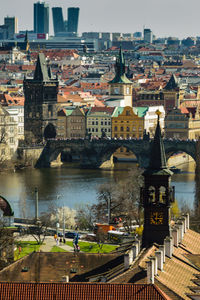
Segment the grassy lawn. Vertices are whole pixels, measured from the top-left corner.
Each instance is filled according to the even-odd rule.
[[[80,247],[80,251],[86,252],[89,253],[109,253],[114,250],[115,250],[117,246],[115,245],[110,245],[104,244],[100,250],[100,248],[97,243],[81,242],[81,241],[78,243]],[[73,242],[67,241],[66,244],[72,247],[73,247]]]
[[[34,251],[38,251],[41,245],[38,245],[36,241],[19,241],[21,242],[17,242],[16,246],[17,248],[14,253],[14,259],[17,260],[21,258]],[[21,251],[19,251],[19,247],[21,247]]]
[[[67,251],[57,246],[53,246],[50,252],[67,252]]]

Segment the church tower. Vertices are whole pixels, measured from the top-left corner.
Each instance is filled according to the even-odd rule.
[[[144,227],[142,241],[143,247],[147,247],[150,246],[154,243],[163,244],[165,237],[170,235],[170,206],[174,199],[174,188],[170,188],[170,183],[172,172],[167,168],[165,152],[159,121],[159,116],[160,112],[157,112],[158,118],[157,125],[153,142],[151,152],[149,167],[145,170],[143,174],[144,178],[144,186],[141,190],[141,198],[143,203],[144,213]]]
[[[116,60],[115,71],[115,76],[113,80],[109,82],[109,94],[110,96],[115,98],[122,97],[124,98],[124,106],[131,106],[132,108],[132,82],[126,77],[125,70],[125,61],[123,53],[121,47],[120,48],[119,54]]]
[[[57,109],[56,111],[58,88],[58,80],[53,77],[50,67],[47,64],[44,54],[40,53],[38,56],[36,67],[33,79],[27,79],[25,78],[23,83],[24,85],[25,102],[24,109],[24,128],[25,140],[27,144],[34,143],[39,143],[48,138],[53,138],[56,136],[57,118]]]

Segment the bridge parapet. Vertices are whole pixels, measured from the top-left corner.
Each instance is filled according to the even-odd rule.
[[[56,159],[59,154],[67,148],[73,153],[79,154],[80,158],[80,163],[82,167],[89,168],[98,168],[104,162],[110,159],[112,155],[118,148],[123,147],[128,149],[135,154],[136,157],[140,166],[146,168],[149,163],[150,151],[152,140],[134,139],[94,139],[90,140],[86,139],[68,139],[62,140],[52,139],[47,141],[47,143],[43,150],[41,155],[37,162],[36,167],[50,167],[52,161]],[[176,140],[164,139],[165,152],[168,159],[172,154],[179,152],[184,152],[190,155],[196,161],[196,147],[197,141],[188,141]]]

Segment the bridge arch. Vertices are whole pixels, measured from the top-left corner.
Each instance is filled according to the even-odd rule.
[[[55,126],[51,123],[50,123],[45,127],[44,132],[44,136],[45,140],[49,139],[57,137],[56,136],[56,130]]]

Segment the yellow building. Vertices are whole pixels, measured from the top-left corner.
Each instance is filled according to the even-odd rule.
[[[117,107],[114,112],[112,118],[112,137],[115,138],[136,138],[138,139],[143,137],[144,125],[144,117],[141,117],[134,112],[134,108],[130,107],[131,106],[127,106],[123,108],[121,107]]]

